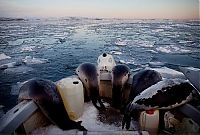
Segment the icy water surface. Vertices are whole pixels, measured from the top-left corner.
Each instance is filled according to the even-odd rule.
[[[73,74],[77,66],[83,62],[87,62],[96,63],[98,56],[104,52],[109,53],[113,55],[117,63],[125,63],[134,71],[147,67],[169,67],[174,69],[178,69],[178,66],[191,66],[200,68],[200,26],[199,21],[184,21],[162,20],[130,20],[108,19],[97,19],[79,18],[69,17],[71,18],[32,19],[22,20],[0,21],[0,105],[2,105],[5,112],[17,103],[18,89],[21,82],[34,77],[39,77],[55,81]]]

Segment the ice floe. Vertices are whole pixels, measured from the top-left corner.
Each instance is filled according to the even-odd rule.
[[[4,74],[24,74],[28,72],[33,71],[33,68],[25,66],[17,66],[19,67],[8,68],[3,71]]]
[[[126,64],[125,60],[119,60],[119,63],[124,64]]]
[[[168,45],[175,44],[171,39],[171,38],[167,36],[169,36],[172,34],[165,33],[165,35],[164,33],[165,37],[156,41],[155,44],[160,45]]]
[[[187,40],[189,41],[184,40],[180,40],[179,43],[182,44],[189,43],[193,43],[194,41]]]
[[[13,46],[22,45],[25,41],[25,39],[18,39],[16,40],[11,41],[7,42],[9,43],[9,45]],[[26,42],[26,44],[27,44],[27,43]]]
[[[159,28],[161,29],[156,29],[152,30],[152,32],[156,32],[156,33],[164,31],[164,29]]]
[[[121,40],[123,39],[118,38],[116,42],[115,40],[115,44],[119,46],[126,46],[127,45],[127,41],[125,40]]]
[[[25,46],[21,48],[21,52],[29,52],[34,51],[35,46]]]
[[[190,51],[190,50],[180,47],[172,45],[169,45],[165,46],[160,46],[156,48],[157,51],[165,53],[189,53]]]
[[[12,57],[5,55],[7,54],[1,53],[0,56],[0,60],[6,59],[10,59]]]
[[[111,51],[110,54],[119,55],[121,55],[123,53],[119,51]]]
[[[17,62],[12,62],[0,65],[0,70],[3,70],[9,68],[13,68],[13,67],[22,65],[24,63],[21,61],[15,61]]]
[[[27,64],[42,64],[48,62],[48,60],[47,59],[37,58],[31,56],[27,56],[23,59],[22,60],[23,62]]]
[[[159,28],[166,29],[172,29],[172,27],[168,25],[160,25]]]
[[[41,39],[41,44],[46,45],[50,45],[58,43],[58,39],[54,38],[47,37],[49,38],[46,38],[42,40]]]
[[[154,62],[149,62],[149,65],[152,66],[164,66],[166,64],[163,62],[156,61]]]
[[[150,47],[148,48],[154,47],[154,42],[146,41],[139,41],[138,44],[139,46],[144,47]]]
[[[135,60],[133,59],[128,60],[124,60],[121,59],[120,58],[119,63],[124,64],[135,64]]]
[[[158,52],[154,50],[147,50],[147,52],[151,52],[152,53],[157,54]]]

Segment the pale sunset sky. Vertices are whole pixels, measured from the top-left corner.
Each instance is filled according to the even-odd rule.
[[[199,13],[200,14],[199,10],[200,6],[199,4],[200,0],[0,0],[0,17],[65,17],[69,16],[88,17],[116,18],[139,19],[200,19]]]

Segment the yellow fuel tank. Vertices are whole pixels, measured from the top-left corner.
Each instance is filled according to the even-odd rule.
[[[58,90],[60,94],[64,104],[66,110],[71,120],[75,120],[79,118],[83,113],[84,101],[83,86],[82,82],[78,79],[73,77],[67,77],[69,78],[64,78],[60,80],[56,83],[57,87]]]

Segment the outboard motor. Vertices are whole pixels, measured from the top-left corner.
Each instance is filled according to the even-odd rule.
[[[98,66],[99,78],[101,78],[100,84],[99,87],[100,96],[103,97],[110,99],[112,96],[112,85],[110,81],[112,77],[111,74],[113,67],[117,66],[116,65],[115,61],[112,55],[105,53],[101,54],[98,58],[97,62]]]
[[[116,66],[115,60],[114,59],[112,55],[105,53],[103,53],[103,54],[99,56],[97,62],[98,66],[98,70],[99,68],[100,72],[103,71],[111,72],[113,67]]]

